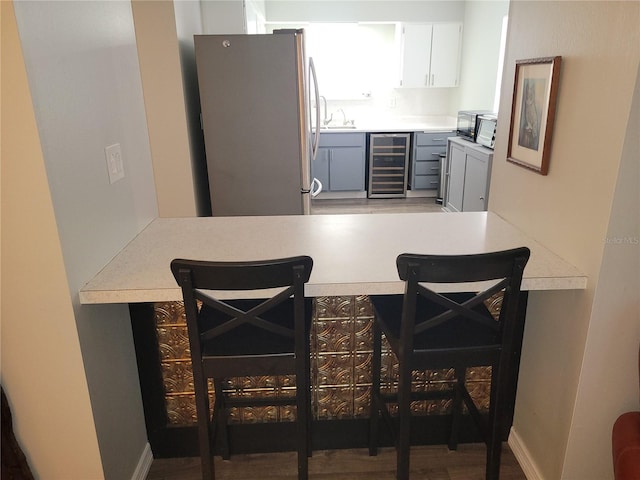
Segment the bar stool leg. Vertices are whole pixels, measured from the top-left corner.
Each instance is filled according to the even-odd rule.
[[[452,404],[452,418],[449,442],[448,446],[449,450],[456,450],[459,439],[459,432],[462,414],[462,392],[465,387],[466,368],[455,368],[456,382],[454,386],[455,392]]]
[[[491,389],[491,402],[489,410],[489,425],[487,443],[486,476],[486,480],[498,480],[500,471],[500,466],[502,447],[502,415],[505,392],[506,379],[500,378],[504,373],[500,366],[494,364],[492,368]]]
[[[227,409],[225,402],[223,391],[222,380],[220,379],[214,379],[215,400],[216,404],[214,420],[216,427],[216,438],[219,439],[220,453],[223,459],[228,460],[230,459],[230,453],[227,422]]]
[[[381,331],[380,327],[374,319],[372,328],[373,342],[372,365],[372,383],[370,401],[369,439],[369,456],[376,456],[378,452],[378,439],[379,417],[380,415],[378,401],[380,390],[381,362]]]
[[[297,362],[296,367],[296,433],[298,476],[298,480],[307,480],[308,476],[308,459],[310,450],[308,430],[309,420],[309,373],[308,348],[305,348],[305,354],[307,358],[302,362]]]
[[[400,359],[400,366],[398,392],[398,407],[399,425],[397,437],[397,472],[396,476],[397,480],[409,480],[410,451],[410,435],[411,413],[410,409],[411,401],[411,370],[410,363],[405,359]]]
[[[199,445],[201,461],[202,476],[203,480],[215,480],[214,462],[212,447],[210,410],[209,406],[208,383],[206,379],[194,372],[194,384],[198,430]]]

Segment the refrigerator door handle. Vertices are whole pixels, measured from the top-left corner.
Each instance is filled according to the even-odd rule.
[[[319,92],[316,72],[314,62],[312,57],[309,57],[309,64],[310,76],[313,81],[315,96],[316,114],[316,118],[314,135],[312,145],[312,160],[315,160],[316,158],[319,145],[320,129],[320,97]]]
[[[314,177],[314,178],[311,185],[311,189],[310,191],[311,197],[315,197],[320,193],[322,192],[322,188],[323,188],[322,184],[318,179]],[[314,185],[318,186],[317,190],[314,190]]]

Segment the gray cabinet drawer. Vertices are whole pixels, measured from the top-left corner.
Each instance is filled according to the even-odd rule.
[[[439,175],[419,175],[414,177],[414,183],[411,188],[418,189],[437,189],[439,185]]]
[[[414,161],[438,161],[440,157],[440,154],[445,154],[446,150],[446,146],[433,146],[429,147],[414,147]]]
[[[414,174],[419,175],[439,175],[440,165],[440,161],[427,161],[423,162],[416,162],[414,165]]]
[[[419,133],[415,133],[415,145],[419,146],[423,146],[440,145],[446,146],[447,140],[448,137],[453,136],[453,131],[447,131],[445,132]]]
[[[319,147],[325,147],[365,147],[365,133],[321,133],[320,136]]]

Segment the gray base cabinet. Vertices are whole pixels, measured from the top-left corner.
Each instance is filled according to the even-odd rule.
[[[490,177],[493,155],[493,151],[487,148],[457,137],[453,137],[448,140],[447,158],[448,166],[448,182],[445,205],[450,211],[487,211]]]
[[[318,151],[316,158],[312,163],[311,168],[313,177],[317,178],[323,185],[323,191],[329,192],[344,191],[365,191],[365,161],[366,157],[365,146],[365,133],[321,133]]]
[[[432,190],[435,194],[438,189],[440,181],[440,168],[441,156],[446,155],[447,143],[447,138],[455,134],[451,131],[446,131],[442,132],[431,132],[427,133],[419,132],[412,133],[412,141],[411,164],[409,186],[410,190]]]

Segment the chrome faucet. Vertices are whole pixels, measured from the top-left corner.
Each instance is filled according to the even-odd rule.
[[[343,109],[339,107],[338,112],[341,112],[343,116],[343,125],[347,125],[347,118],[345,113]]]
[[[324,105],[323,125],[327,125],[332,121],[333,115],[332,113],[328,119],[327,116],[327,102],[325,97],[321,95],[320,98],[322,101]]]
[[[347,126],[352,125],[350,126],[354,126],[354,120],[347,120],[346,114],[342,108],[340,108],[339,107],[338,112],[341,112],[343,116],[343,121],[342,125]]]

